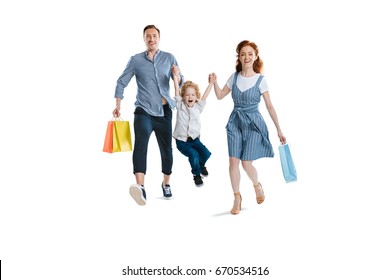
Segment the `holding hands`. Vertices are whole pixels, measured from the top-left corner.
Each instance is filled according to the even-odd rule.
[[[210,75],[209,73],[209,78],[208,79],[209,83],[210,83],[214,84],[217,80],[217,77],[215,73],[211,73]]]

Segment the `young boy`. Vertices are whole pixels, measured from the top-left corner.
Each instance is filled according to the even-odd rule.
[[[198,188],[204,184],[201,176],[205,176],[209,175],[205,165],[211,154],[204,144],[200,140],[201,118],[201,114],[206,104],[206,100],[212,88],[213,84],[210,82],[202,97],[201,96],[198,85],[190,81],[186,81],[182,86],[180,91],[179,86],[179,79],[175,74],[174,78],[175,92],[175,98],[177,113],[176,125],[173,133],[173,137],[176,141],[176,145],[179,151],[188,158],[191,166],[191,170],[195,184]]]

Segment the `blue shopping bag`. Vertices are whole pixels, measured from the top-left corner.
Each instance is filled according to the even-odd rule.
[[[281,145],[278,147],[280,156],[281,165],[283,173],[284,178],[287,184],[288,183],[296,181],[297,181],[297,173],[295,167],[290,150],[290,147],[288,143]]]

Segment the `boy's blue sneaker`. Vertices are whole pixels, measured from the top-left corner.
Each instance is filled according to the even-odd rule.
[[[203,186],[203,181],[200,175],[195,175],[193,178],[196,186],[199,187]]]
[[[203,167],[201,172],[202,176],[207,177],[209,175],[208,171],[206,167]]]

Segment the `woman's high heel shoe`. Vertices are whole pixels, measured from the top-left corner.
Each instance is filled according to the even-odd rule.
[[[261,185],[260,182],[256,185],[254,185],[255,190],[256,194],[256,200],[258,204],[260,204],[265,200],[265,196]]]
[[[231,210],[231,214],[235,215],[239,213],[241,209],[241,205],[242,199],[240,192],[235,192],[234,195],[234,204],[232,209]]]

